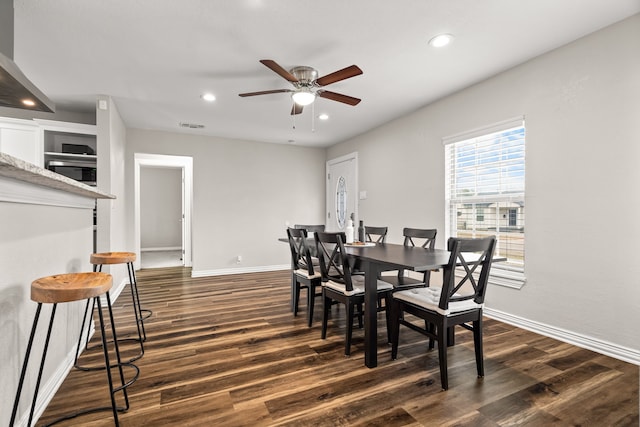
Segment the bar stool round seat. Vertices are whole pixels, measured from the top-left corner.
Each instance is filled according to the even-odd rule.
[[[93,265],[103,265],[122,264],[126,264],[135,262],[136,258],[136,254],[132,252],[106,252],[104,253],[95,253],[91,254],[90,259],[90,263]]]
[[[110,290],[112,286],[112,279],[111,275],[104,273],[69,273],[43,277],[32,282],[31,287],[31,300],[40,303],[58,303],[82,300],[93,298],[104,294]]]
[[[112,287],[112,276],[106,273],[98,272],[60,274],[41,278],[33,281],[31,285],[31,299],[38,304],[31,331],[21,372],[17,392],[14,402],[10,425],[14,425],[24,381],[41,311],[43,304],[53,304],[48,329],[43,348],[39,371],[36,382],[27,425],[32,425],[33,417],[50,339],[57,307],[59,303],[93,299],[98,308],[101,335],[104,359],[104,369],[107,375],[111,400],[111,406],[100,407],[81,410],[59,419],[50,424],[85,414],[105,410],[113,411],[115,424],[118,425],[117,412],[124,412],[130,407],[126,388],[138,379],[139,373],[138,367],[131,363],[125,363],[121,361],[109,293]],[[116,363],[111,364],[107,343],[105,323],[100,298],[106,296],[110,322],[116,358]],[[131,380],[125,382],[123,369],[126,365],[136,370]],[[111,372],[112,368],[119,368],[120,385],[115,388]],[[125,407],[117,407],[115,393],[123,391]]]

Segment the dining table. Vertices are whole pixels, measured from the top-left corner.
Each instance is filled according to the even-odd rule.
[[[345,245],[345,253],[350,257],[359,261],[361,269],[365,275],[364,333],[365,361],[365,366],[372,368],[377,367],[377,282],[379,274],[384,271],[405,269],[420,272],[440,269],[448,264],[450,252],[442,249],[428,249],[389,243],[376,243],[372,245]]]

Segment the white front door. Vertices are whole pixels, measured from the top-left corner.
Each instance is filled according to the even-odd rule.
[[[357,153],[353,153],[331,160],[327,162],[327,180],[326,205],[327,209],[326,218],[326,231],[344,231],[352,214],[354,219],[354,227],[357,223],[358,215],[358,186],[357,177],[358,173],[357,162]]]

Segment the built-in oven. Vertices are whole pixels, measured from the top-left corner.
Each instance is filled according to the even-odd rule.
[[[95,186],[96,184],[96,161],[93,159],[81,160],[83,159],[52,159],[47,161],[47,169],[59,174],[70,178],[88,185]]]

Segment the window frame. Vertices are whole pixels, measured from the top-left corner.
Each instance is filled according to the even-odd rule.
[[[525,268],[525,221],[526,139],[526,129],[523,115],[507,120],[448,137],[442,139],[445,152],[445,238],[456,237],[461,230],[466,230],[463,234],[480,235],[488,235],[487,230],[493,228],[498,239],[498,248],[495,256],[501,256],[499,250],[508,253],[522,253],[504,262],[495,262],[488,283],[519,289],[526,283]],[[521,168],[522,179],[518,178],[514,187],[501,181],[495,185],[498,190],[495,194],[479,192],[478,177],[482,177],[482,169],[487,166],[477,161],[469,166],[459,151],[454,154],[453,150],[461,144],[466,144],[471,157],[476,161],[481,152],[481,142],[489,142],[494,134],[515,130],[522,128],[523,133],[520,150],[514,163]],[[461,193],[459,185],[462,172],[455,175],[458,170],[470,171],[476,178],[476,186],[469,196]],[[511,226],[511,210],[517,210],[522,217],[516,219],[516,228]],[[495,162],[495,166],[505,166],[504,156]],[[471,228],[467,229],[465,218],[470,218]],[[482,224],[478,224],[478,216],[481,211]],[[509,147],[504,140],[499,147]],[[516,247],[521,244],[521,249],[513,249],[515,240]],[[501,212],[506,213],[506,218],[502,218]],[[459,228],[462,221],[464,228]],[[466,217],[463,209],[467,210]]]

